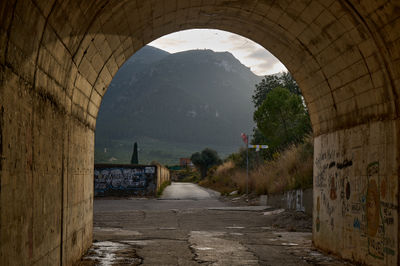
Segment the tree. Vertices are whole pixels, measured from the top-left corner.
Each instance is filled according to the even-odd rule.
[[[292,93],[297,95],[302,96],[302,94],[300,88],[297,83],[289,72],[282,72],[282,76],[280,78],[282,81],[282,87],[286,88]]]
[[[254,114],[254,120],[257,124],[257,128],[255,131],[259,130],[265,138],[266,144],[268,144],[271,152],[272,152],[286,148],[289,144],[301,142],[305,136],[307,134],[311,132],[311,124],[307,110],[300,95],[292,93],[289,89],[280,87],[272,89],[266,96],[265,99],[257,109]]]
[[[134,144],[134,146],[133,151],[131,159],[131,164],[137,164],[139,163],[138,156],[138,146],[136,141]]]
[[[213,166],[216,165],[220,164],[222,162],[218,155],[216,151],[208,148],[205,148],[201,153],[199,152],[192,154],[191,159],[192,162],[199,170],[202,178],[204,178],[207,174],[208,169]]]
[[[271,75],[265,76],[260,83],[255,85],[256,88],[253,96],[251,97],[256,109],[262,104],[266,97],[269,92],[278,87],[283,87],[288,89],[292,93],[298,95],[302,95],[299,87],[289,72],[283,72],[279,75]]]

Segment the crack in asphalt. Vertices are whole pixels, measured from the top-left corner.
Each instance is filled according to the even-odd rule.
[[[201,264],[210,265],[211,263],[215,263],[217,261],[205,261],[200,259],[198,254],[196,253],[195,248],[191,245],[190,244],[189,240],[186,242],[188,243],[188,247],[193,255],[192,260],[197,263]]]

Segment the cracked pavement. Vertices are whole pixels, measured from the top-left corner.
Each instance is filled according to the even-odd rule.
[[[174,183],[165,190],[164,195],[161,199],[95,199],[94,206],[94,226],[93,233],[94,243],[92,247],[77,265],[211,265],[351,265],[351,264],[323,254],[312,247],[311,240],[311,232],[292,225],[291,232],[278,227],[274,222],[281,213],[264,215],[265,210],[253,206],[238,208],[224,208],[230,206],[229,202],[220,201],[216,192],[205,189],[189,183]]]

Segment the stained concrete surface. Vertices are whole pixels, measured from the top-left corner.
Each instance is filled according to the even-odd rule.
[[[212,28],[229,31],[251,39],[270,51],[289,69],[300,87],[310,114],[314,140],[314,223],[313,240],[316,245],[349,259],[374,265],[398,265],[399,237],[398,207],[400,156],[400,103],[400,15],[398,1],[377,0],[373,1],[347,0],[280,1],[264,0],[233,1],[164,0],[150,1],[65,1],[9,0],[0,2],[0,168],[1,189],[0,265],[69,265],[80,257],[91,244],[93,219],[92,212],[93,196],[94,132],[100,104],[114,75],[129,57],[146,44],[161,36],[180,30],[196,28]]]
[[[264,208],[258,209],[253,206],[243,206],[239,209],[233,208],[229,202],[221,202],[215,192],[190,184],[174,183],[165,190],[166,194],[160,199],[96,199],[94,203],[94,243],[92,247],[77,265],[196,265],[200,264],[211,265],[337,265],[350,264],[325,255],[314,249],[311,245],[311,231],[302,227],[296,228],[295,222],[291,228],[291,233],[275,224],[282,212],[276,212],[266,216]],[[214,209],[212,205],[219,208]]]
[[[92,243],[94,138],[96,120],[103,96],[115,74],[128,58],[146,44],[161,36],[180,30],[196,28],[213,28],[229,31],[251,39],[270,51],[289,69],[300,87],[310,114],[314,140],[314,222],[313,241],[317,246],[358,262],[374,265],[398,265],[399,238],[398,203],[400,167],[400,93],[400,15],[398,1],[377,0],[373,1],[346,0],[280,1],[233,1],[164,0],[150,1],[63,1],[9,0],[0,2],[0,117],[0,175],[1,183],[0,265],[70,265],[79,258]]]

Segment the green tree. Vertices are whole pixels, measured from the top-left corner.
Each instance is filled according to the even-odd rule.
[[[134,146],[133,151],[131,159],[131,164],[137,164],[139,163],[138,154],[138,146],[136,141],[134,144]]]
[[[201,178],[204,178],[207,174],[208,169],[215,165],[217,165],[221,163],[222,162],[218,155],[216,151],[208,148],[205,148],[201,153],[199,152],[192,154],[191,159],[192,163],[199,169],[201,176]]]
[[[302,95],[299,87],[289,72],[282,72],[281,75],[269,75],[264,77],[261,82],[255,85],[256,88],[253,97],[252,95],[252,100],[256,108],[260,107],[269,92],[278,87],[283,87],[288,89],[292,93],[298,95]]]
[[[303,137],[311,131],[311,124],[307,110],[300,95],[292,93],[288,88],[276,87],[269,92],[261,105],[257,109],[254,114],[254,120],[257,125],[257,129],[255,129],[255,135],[260,139],[262,139],[259,134],[260,132],[265,137],[264,142],[269,145],[270,154],[278,150],[282,150],[290,144],[300,142],[305,138]]]
[[[249,149],[247,152],[246,148],[241,148],[236,152],[231,154],[227,157],[226,161],[232,161],[236,167],[243,168],[241,169],[246,169],[247,165],[247,156],[248,154],[249,162],[249,169],[251,170],[255,168],[260,162],[260,157],[264,156],[263,155],[263,151],[265,150],[261,150],[258,152],[254,150],[256,149]],[[262,142],[257,142],[260,143],[264,143]],[[261,156],[258,154],[262,154]]]

